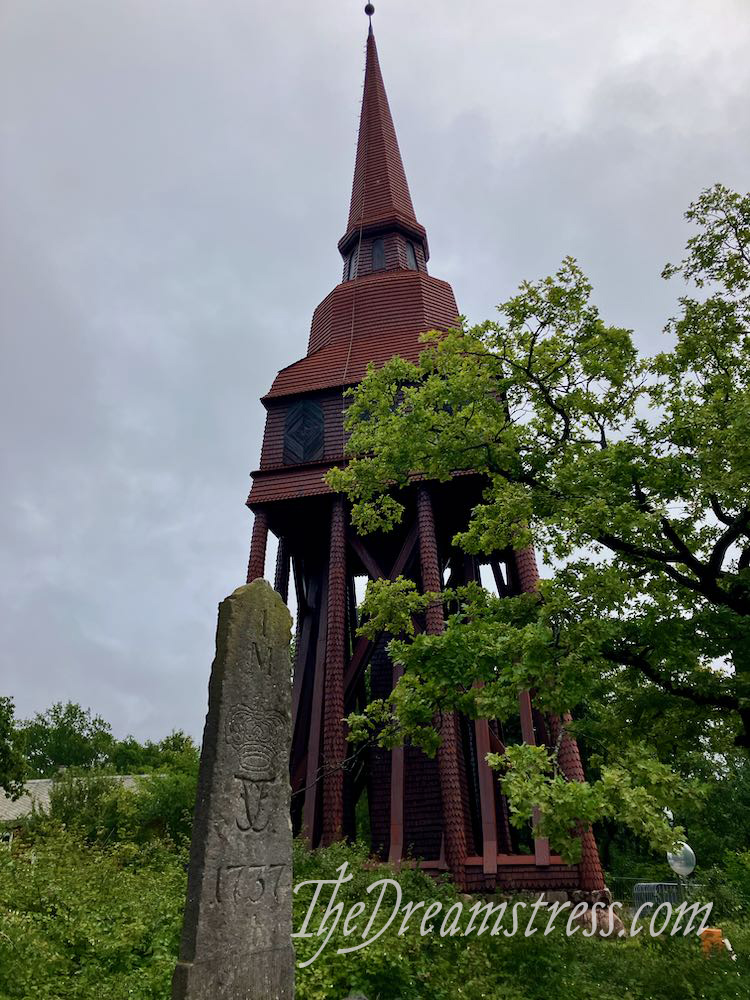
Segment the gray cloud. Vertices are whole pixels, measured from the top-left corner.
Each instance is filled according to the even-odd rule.
[[[0,376],[3,575],[0,584],[3,684],[25,716],[59,698],[79,699],[112,720],[118,732],[157,737],[178,726],[200,734],[217,602],[243,578],[251,526],[243,503],[260,447],[264,414],[258,401],[278,369],[303,354],[312,310],[339,278],[336,241],[343,231],[348,205],[364,60],[362,4],[169,0],[5,0],[0,35]],[[382,64],[418,215],[430,232],[433,273],[452,282],[461,307],[473,319],[482,319],[526,277],[542,276],[572,252],[591,275],[606,319],[634,327],[642,347],[652,351],[680,290],[658,278],[664,260],[678,256],[687,232],[681,214],[701,188],[717,180],[747,190],[750,17],[745,0],[596,3],[470,4],[380,1],[375,21]]]

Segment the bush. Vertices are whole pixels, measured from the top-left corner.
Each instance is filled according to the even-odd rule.
[[[704,885],[702,896],[713,901],[715,917],[750,917],[750,851],[739,852],[727,852],[724,856],[722,865],[713,866],[701,879]]]
[[[135,843],[143,843],[151,839],[168,838],[177,845],[189,843],[196,792],[197,771],[191,770],[164,770],[136,778],[136,787],[123,785],[116,777],[106,772],[66,772],[56,780],[50,795],[50,817],[52,822],[76,831],[89,842],[129,841]],[[41,830],[46,826],[46,818],[40,817],[34,821]]]
[[[110,847],[88,845],[68,831],[47,829],[46,836],[27,843],[15,839],[12,851],[0,851],[0,1000],[112,1000],[167,1000],[177,950],[185,886],[184,855],[155,844],[139,847],[127,844]]]
[[[167,836],[177,844],[189,844],[191,833],[196,790],[197,774],[175,771],[156,772],[138,780],[135,817],[136,829],[147,835]]]
[[[186,884],[186,851],[153,839],[145,843],[87,844],[79,833],[57,827],[48,819],[46,829],[15,840],[12,851],[0,850],[0,1000],[168,1000],[177,951]],[[335,953],[344,941],[339,929],[314,965],[297,971],[297,1000],[338,1000],[357,990],[372,1000],[479,1000],[496,996],[508,1000],[545,1000],[557,996],[581,1000],[745,1000],[750,987],[750,929],[736,920],[720,924],[740,957],[736,963],[724,955],[703,959],[697,939],[639,937],[617,942],[566,937],[561,930],[549,935],[502,937],[419,937],[418,911],[407,934],[398,936],[398,921],[378,941],[359,952],[341,956]],[[368,867],[364,851],[342,845],[310,853],[299,843],[295,844],[295,882],[334,878],[345,860],[354,877],[338,894],[345,906],[367,898],[366,887],[385,874],[399,879],[405,901],[442,901],[445,909],[462,898],[448,882],[435,882],[419,871]],[[294,896],[295,926],[300,927],[312,896],[308,887]],[[311,956],[320,944],[320,939],[296,939],[299,962]]]
[[[546,1000],[559,995],[574,1000],[739,1000],[750,992],[750,928],[733,922],[722,926],[740,957],[736,963],[722,955],[710,960],[703,958],[697,938],[648,938],[643,932],[636,938],[619,941],[588,940],[579,934],[566,938],[563,925],[545,938],[541,931],[531,936],[463,937],[419,936],[417,915],[405,936],[398,937],[399,920],[373,945],[351,955],[336,955],[336,948],[353,944],[353,938],[344,939],[339,930],[313,965],[298,972],[297,1000],[328,1000],[359,991],[372,1000],[474,1000],[485,997],[501,997],[505,1000]],[[375,871],[364,868],[365,854],[342,845],[309,854],[299,843],[295,850],[295,882],[317,878],[336,879],[336,869],[348,859],[355,879],[341,888],[337,900],[344,902],[344,913],[354,901],[366,899],[365,887],[385,874],[398,878],[405,900],[442,900],[446,908],[462,898],[451,884],[438,884],[419,871]],[[300,927],[311,898],[309,890],[301,890],[295,901],[295,927]],[[320,945],[320,939],[297,939],[298,961],[311,957]]]

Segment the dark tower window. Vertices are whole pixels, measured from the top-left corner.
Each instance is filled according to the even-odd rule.
[[[347,280],[352,280],[356,277],[359,249],[353,250],[348,259],[347,268]]]
[[[385,243],[383,238],[374,240],[372,247],[372,271],[380,270],[385,268]]]
[[[418,269],[415,247],[411,241],[407,241],[406,246],[406,253],[407,265],[409,269],[416,270]]]
[[[321,460],[324,454],[324,417],[321,405],[311,400],[302,400],[291,407],[286,416],[284,436],[283,463],[289,465]]]

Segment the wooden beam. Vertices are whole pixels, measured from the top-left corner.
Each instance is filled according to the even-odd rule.
[[[292,768],[291,777],[291,787],[293,793],[299,793],[304,787],[304,783],[306,778],[307,760],[307,756],[303,755]]]
[[[493,556],[490,560],[490,564],[498,593],[498,596],[503,597],[507,595],[507,585],[502,573],[499,559]]]
[[[394,580],[403,573],[415,549],[418,538],[418,528],[415,522],[407,534],[397,557],[387,576],[388,580]],[[348,539],[350,545],[361,561],[371,579],[376,580],[386,578],[386,576],[377,560],[371,554],[360,538],[355,535],[350,535]]]
[[[372,641],[362,635],[358,640],[351,659],[345,674],[345,702],[354,696],[356,686],[362,673],[366,666],[372,651]]]
[[[295,664],[292,699],[293,711],[293,726],[296,722],[305,676],[305,672],[308,668],[309,648],[314,617],[314,608],[310,608],[306,603],[298,607],[298,616],[302,616],[302,626],[299,633],[299,647],[295,652]],[[312,596],[317,596],[318,582],[313,582],[311,588]]]
[[[483,844],[483,873],[491,876],[497,872],[497,832],[494,775],[485,758],[490,751],[490,731],[487,719],[476,719],[475,726],[479,786]]]
[[[519,704],[522,734],[524,742],[532,746],[536,746],[536,739],[533,722],[533,716],[530,695],[528,691],[521,691],[519,695]],[[550,863],[550,850],[548,838],[534,838],[535,860],[536,866],[548,867]],[[534,824],[538,823],[539,811],[535,807],[533,817]]]
[[[405,539],[401,549],[393,565],[389,574],[389,579],[394,580],[404,572],[415,550],[418,539],[418,526],[416,521],[412,526]]]
[[[292,566],[298,609],[298,614],[301,614],[302,610],[308,608],[310,604],[307,592],[303,573],[302,562],[298,555],[292,559]]]
[[[348,539],[349,544],[362,563],[371,579],[375,580],[384,578],[384,574],[377,561],[371,555],[360,539],[355,535],[350,535]]]
[[[284,603],[288,603],[289,578],[290,574],[290,561],[289,546],[286,538],[282,536],[278,540],[277,556],[275,569],[274,588],[280,595]]]
[[[317,831],[315,827],[320,779],[319,770],[322,729],[325,679],[325,656],[327,633],[328,584],[326,579],[322,585],[319,616],[319,628],[316,647],[313,690],[309,733],[303,814],[303,833],[311,847],[317,846]]]
[[[325,694],[323,714],[323,760],[325,770],[323,780],[322,845],[328,846],[341,838],[344,826],[344,775],[343,770],[347,747],[345,716],[344,676],[346,657],[346,604],[347,598],[345,516],[343,498],[334,498],[331,520],[327,598],[327,628],[325,662]]]
[[[460,739],[457,719],[455,713],[448,713],[442,718],[441,741],[437,753],[443,817],[444,850],[447,863],[458,885],[464,887],[463,863],[468,852],[466,840],[466,820],[461,791],[462,781],[460,763]],[[442,581],[433,508],[429,491],[423,484],[417,489],[417,504],[422,592],[439,593],[442,589]],[[443,608],[440,599],[436,599],[425,611],[425,630],[430,636],[442,633],[444,625]]]
[[[504,744],[496,733],[489,727],[490,751],[501,755],[504,754],[506,749]]]
[[[404,823],[404,804],[405,774],[404,746],[398,746],[391,749],[391,774],[389,862],[400,862],[403,857]],[[392,686],[395,687],[403,673],[403,668],[399,665],[394,664]]]
[[[372,642],[365,637],[360,637],[357,642],[345,674],[345,700],[349,700],[353,697],[356,686],[366,666],[372,651]],[[405,539],[401,549],[390,571],[388,578],[394,580],[401,575],[408,564],[415,550],[418,539],[418,528],[416,522],[410,530]],[[354,551],[359,552],[354,544],[356,538],[351,536],[349,540]]]

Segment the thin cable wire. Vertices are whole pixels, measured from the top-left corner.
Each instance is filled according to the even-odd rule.
[[[366,62],[365,81],[365,88],[363,93],[362,120],[365,124],[365,136],[362,177],[362,191],[360,209],[360,220],[358,240],[356,252],[356,272],[353,279],[354,285],[352,292],[352,307],[349,342],[346,360],[342,376],[342,381],[346,381],[348,373],[352,350],[355,325],[357,289],[356,281],[359,276],[360,260],[363,231],[365,200],[367,181],[367,171],[369,147],[369,112],[369,108],[364,108],[367,97],[366,85],[367,81],[367,64]]]

